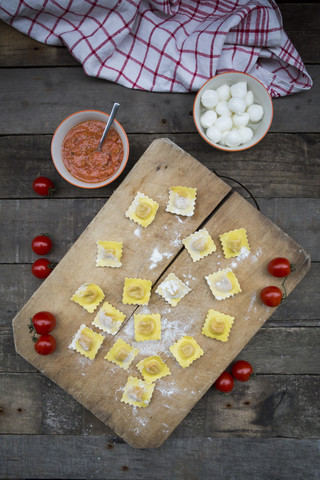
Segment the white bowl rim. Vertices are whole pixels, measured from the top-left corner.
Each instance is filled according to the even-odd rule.
[[[215,75],[207,80],[201,87],[198,92],[195,98],[193,106],[193,116],[195,125],[200,135],[209,145],[221,150],[229,152],[233,152],[242,151],[251,148],[261,141],[269,131],[271,124],[273,120],[273,114],[274,114],[272,98],[268,91],[261,81],[249,74],[248,73],[234,70],[228,71]],[[259,83],[263,88],[269,97],[271,106],[271,116],[269,124],[266,129],[265,133],[254,143],[247,146],[243,146],[242,148],[235,148],[225,147],[216,143],[212,142],[199,130],[196,119],[195,112],[195,108],[197,99],[200,93],[207,83],[216,78],[223,75],[228,74],[234,74],[232,73],[238,74],[245,75],[251,78],[255,81]]]
[[[99,110],[91,109],[85,109],[73,113],[64,118],[56,128],[51,141],[51,157],[56,169],[61,176],[69,183],[77,187],[87,189],[93,189],[100,188],[107,185],[111,183],[118,178],[123,171],[127,164],[129,156],[129,143],[127,135],[124,129],[120,123],[115,119],[113,120],[122,131],[127,144],[127,154],[123,162],[123,166],[116,172],[117,174],[113,179],[112,176],[104,181],[98,183],[98,185],[94,183],[85,182],[75,177],[75,181],[83,182],[83,185],[80,185],[71,181],[70,179],[65,177],[58,167],[54,159],[53,150],[53,143],[56,135],[61,126],[69,119],[74,116],[84,113],[90,112],[97,113],[101,114],[107,117],[111,116],[105,112]]]

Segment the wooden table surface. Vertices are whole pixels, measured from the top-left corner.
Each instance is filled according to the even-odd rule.
[[[318,479],[320,470],[319,447],[320,283],[320,259],[319,236],[320,215],[319,188],[320,79],[319,22],[320,7],[318,3],[280,2],[286,31],[301,55],[315,84],[310,91],[274,100],[274,119],[269,133],[258,145],[247,151],[232,154],[210,148],[197,133],[192,118],[192,110],[195,94],[172,94],[135,91],[105,81],[87,77],[66,49],[44,46],[0,22],[0,104],[0,187],[1,209],[0,265],[1,277],[0,361],[0,478],[140,480],[149,479],[233,479]],[[244,184],[256,198],[262,211],[310,253],[313,262],[309,273],[245,348],[239,357],[252,362],[256,375],[255,379],[243,384],[238,383],[231,394],[223,395],[213,388],[209,390],[160,449],[138,450],[131,447],[72,398],[34,368],[15,352],[12,329],[12,319],[42,282],[31,275],[31,264],[37,258],[31,248],[31,239],[42,232],[50,234],[54,244],[50,259],[58,263],[154,138],[168,137],[220,176],[230,177]],[[122,103],[117,117],[128,134],[131,149],[128,168],[112,186],[90,191],[73,188],[58,175],[51,160],[50,143],[55,127],[69,114],[82,109],[98,109],[109,111],[114,101]],[[58,188],[53,198],[41,198],[32,191],[32,182],[38,175],[49,176]],[[247,192],[236,183],[227,179],[228,184],[248,199]]]

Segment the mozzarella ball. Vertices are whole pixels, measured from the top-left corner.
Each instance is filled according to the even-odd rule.
[[[229,109],[226,101],[219,101],[216,106],[215,109],[216,113],[221,116],[231,116],[231,112]]]
[[[206,134],[209,139],[210,140],[215,143],[219,143],[222,137],[222,133],[220,129],[215,126],[211,126],[206,130]]]
[[[245,101],[247,106],[249,106],[253,104],[254,102],[254,98],[253,93],[252,91],[248,91],[245,97],[244,98]]]
[[[251,122],[255,123],[261,120],[263,116],[264,112],[264,110],[262,106],[261,105],[253,104],[252,105],[248,107],[247,112],[249,115],[249,117]]]
[[[229,133],[229,129],[228,131],[225,131],[221,133],[222,137],[221,135],[221,139],[219,143],[220,145],[224,145],[225,146],[226,144],[225,139],[228,133]]]
[[[232,118],[233,124],[236,128],[240,128],[245,126],[249,123],[250,117],[249,119],[249,114],[246,112],[245,111],[242,115],[234,114]]]
[[[238,129],[232,129],[225,137],[225,142],[227,146],[231,147],[235,147],[239,146],[242,142],[242,137]]]
[[[201,102],[204,107],[210,109],[214,107],[215,107],[218,102],[219,98],[218,94],[215,90],[209,89],[205,91],[204,91],[201,97]]]
[[[221,116],[216,120],[215,125],[221,132],[227,131],[231,130],[232,126],[232,122],[231,117],[227,116]]]
[[[245,126],[239,129],[239,134],[241,135],[242,139],[242,144],[249,142],[252,138],[253,136],[253,132],[251,128]]]
[[[231,92],[231,96],[234,97],[244,98],[246,96],[247,90],[247,82],[240,82],[233,84],[230,88]]]
[[[244,99],[239,97],[232,97],[228,102],[228,106],[231,111],[235,113],[240,115],[240,114],[244,113],[247,107],[246,103]]]
[[[206,112],[201,115],[200,120],[201,125],[205,128],[208,128],[212,126],[215,122],[217,118],[217,115],[215,111],[213,110],[207,110]]]
[[[230,89],[229,85],[226,85],[226,84],[217,88],[216,90],[219,96],[219,100],[221,101],[225,101],[229,100],[231,96]]]

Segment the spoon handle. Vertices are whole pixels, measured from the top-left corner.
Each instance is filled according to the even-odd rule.
[[[104,141],[111,126],[113,122],[120,105],[119,103],[114,103],[109,119],[106,126],[99,144],[98,149],[100,151],[102,147]]]

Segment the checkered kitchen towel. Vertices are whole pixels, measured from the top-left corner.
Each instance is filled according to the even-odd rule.
[[[275,2],[271,0],[81,0],[0,0],[0,18],[22,32],[41,42],[52,45],[65,45],[81,64],[88,75],[110,80],[130,88],[166,92],[182,92],[197,91],[207,79],[218,73],[233,70],[246,72],[261,80],[274,98],[311,88],[312,82],[299,55],[285,33],[280,12]]]

